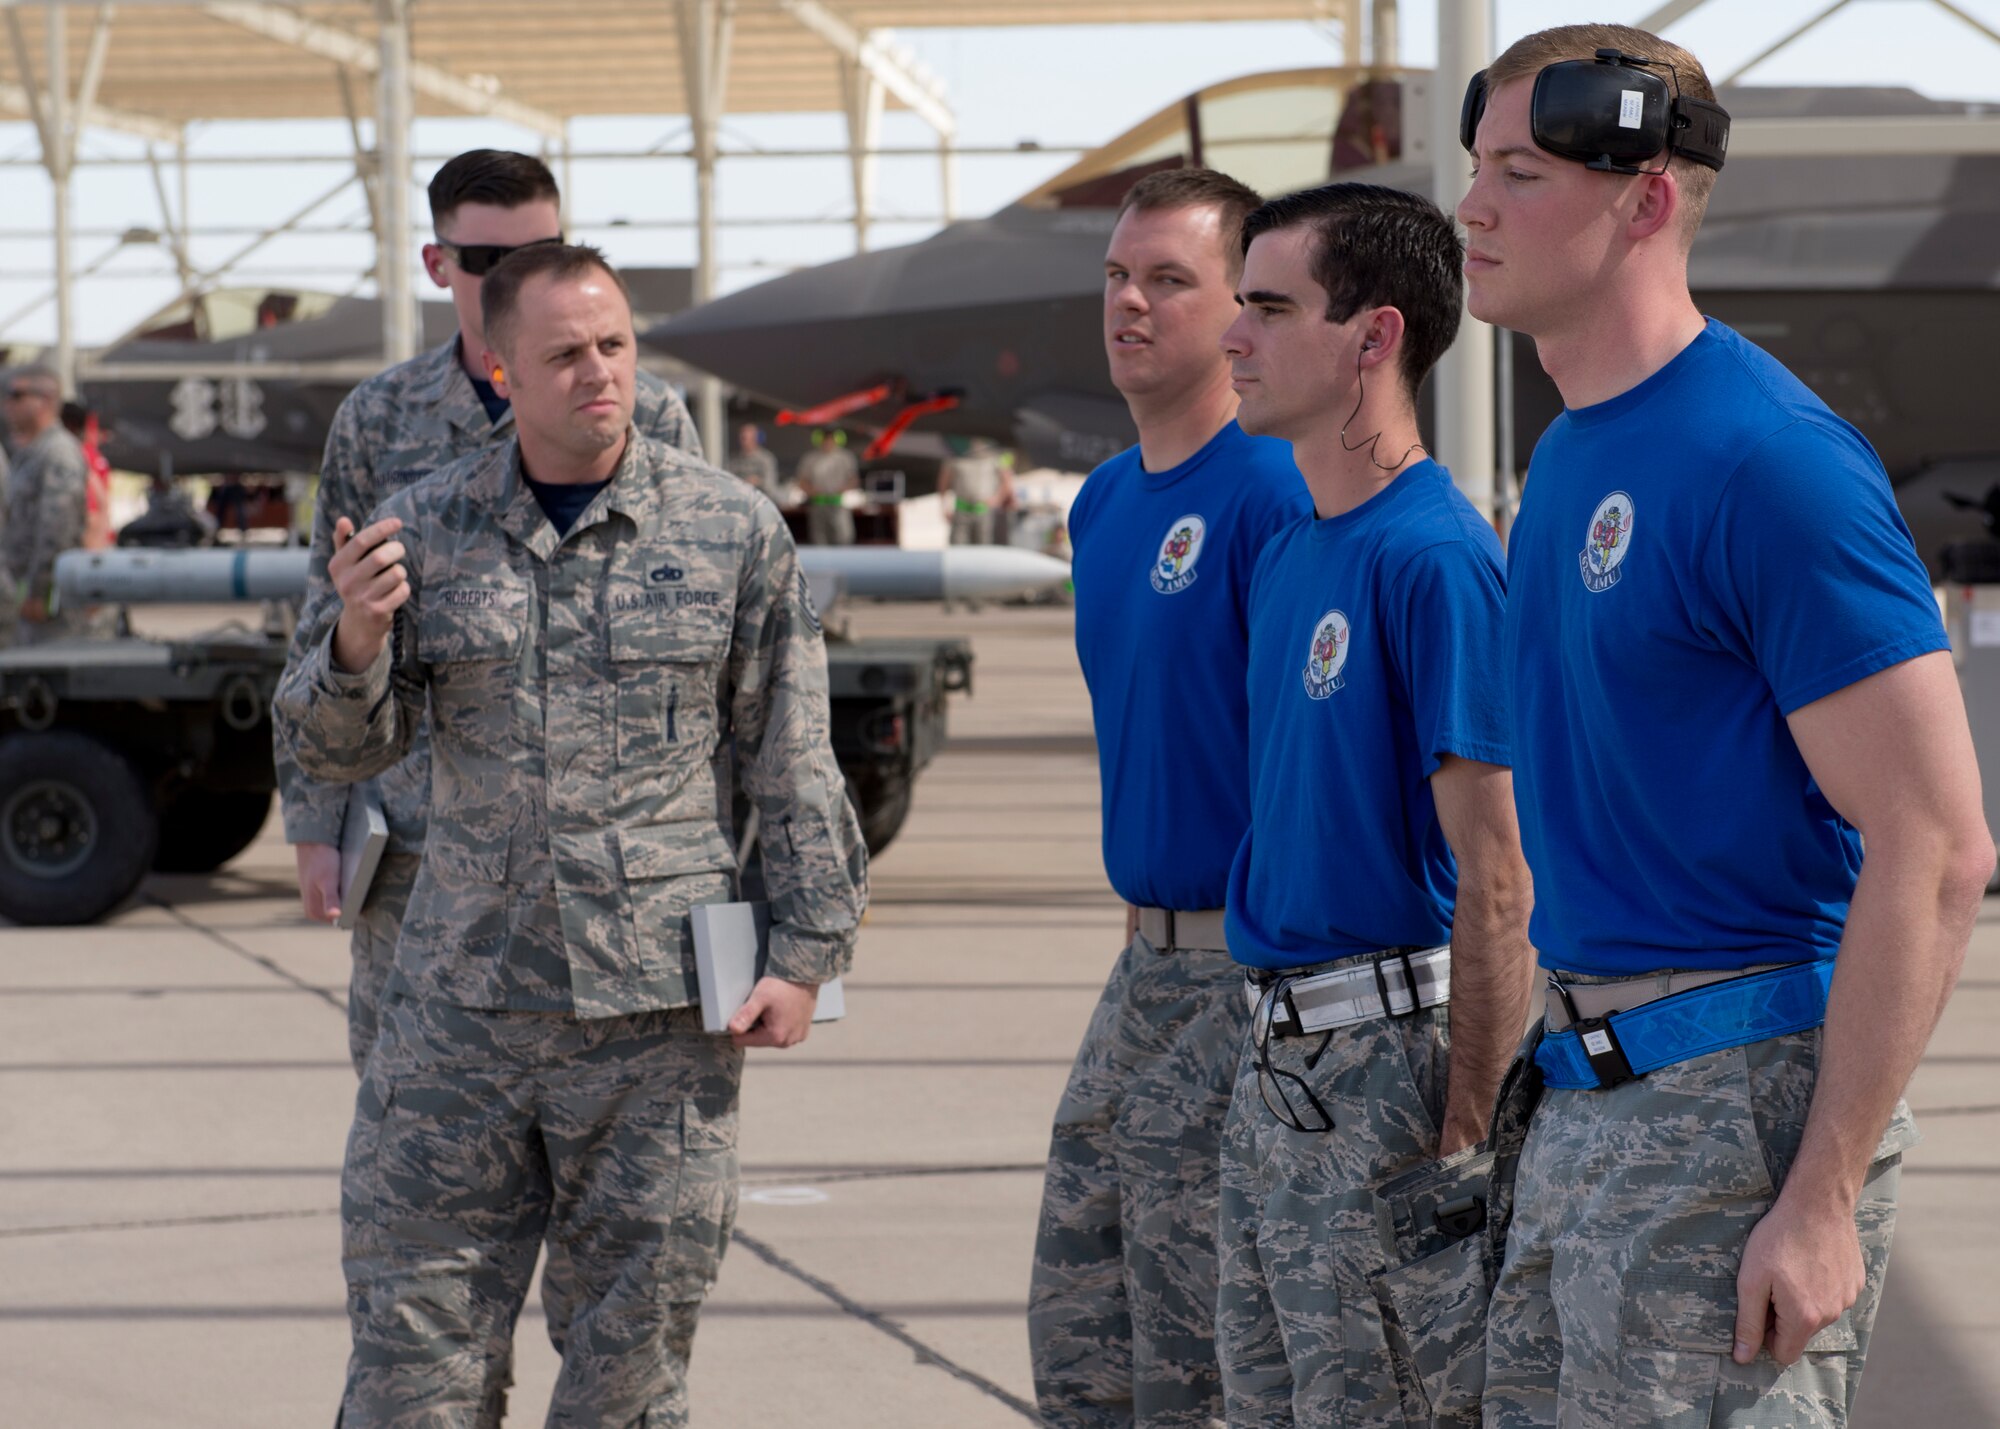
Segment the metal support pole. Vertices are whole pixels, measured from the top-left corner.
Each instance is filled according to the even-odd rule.
[[[678,0],[684,90],[686,95],[696,178],[697,254],[692,297],[697,306],[715,295],[718,258],[715,181],[718,156],[718,130],[725,107],[728,53],[733,21],[733,0]],[[697,422],[704,448],[712,460],[719,461],[725,452],[721,384],[714,376],[704,374],[698,383]]]
[[[856,253],[868,251],[869,231],[874,201],[878,163],[873,152],[879,142],[886,91],[874,73],[856,61],[843,57],[838,59],[848,138],[848,152],[854,207],[853,223]]]
[[[570,121],[566,119],[563,125],[563,135],[559,147],[559,185],[561,192],[560,219],[565,235],[573,228],[576,211],[574,188],[573,144]]]
[[[1398,63],[1399,40],[1398,0],[1373,0],[1370,53],[1370,63],[1378,69],[1393,69]]]
[[[1434,456],[1451,470],[1456,485],[1481,512],[1491,517],[1494,511],[1494,341],[1492,327],[1466,315],[1456,342],[1438,363],[1432,380],[1435,400]],[[1488,0],[1438,0],[1439,51],[1432,92],[1433,171],[1435,200],[1450,214],[1470,186],[1465,157],[1455,141],[1463,92],[1472,74],[1486,65],[1492,49]]]
[[[383,308],[383,356],[387,363],[404,362],[416,354],[416,316],[407,245],[410,228],[410,131],[412,110],[410,33],[408,23],[408,0],[376,0],[380,61],[376,123],[376,147],[378,155],[377,252],[378,282]]]
[[[951,133],[940,133],[939,139],[941,214],[946,224],[956,221],[957,177],[957,153],[955,145],[955,135]]]
[[[56,6],[44,11],[47,44],[46,97],[47,132],[43,135],[44,157],[52,183],[56,318],[56,370],[65,397],[75,394],[76,364],[73,319],[73,283],[71,247],[70,182],[75,146],[71,126],[66,35],[66,9]]]

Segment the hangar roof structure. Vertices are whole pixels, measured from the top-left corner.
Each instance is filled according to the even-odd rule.
[[[846,118],[857,247],[866,248],[882,115],[890,108],[915,112],[937,134],[944,216],[951,218],[956,122],[944,84],[893,37],[896,27],[999,27],[1283,20],[1315,22],[1338,38],[1346,63],[1395,64],[1398,0],[1102,0],[1088,8],[1061,0],[593,0],[587,7],[557,8],[545,0],[48,0],[0,0],[0,117],[32,121],[53,188],[57,365],[70,388],[75,380],[68,187],[83,130],[97,128],[180,146],[191,122],[346,118],[355,144],[354,176],[366,190],[376,239],[386,361],[414,352],[417,313],[404,251],[410,230],[412,116],[479,115],[511,124],[566,152],[570,119],[595,115],[685,115],[691,136],[697,233],[696,302],[714,293],[717,258],[715,176],[724,114],[837,111]],[[1438,369],[1440,455],[1463,472],[1493,471],[1493,342],[1484,325],[1471,322]],[[1857,143],[1883,153],[1946,144],[1964,153],[2000,148],[2000,121],[1786,124],[1782,120],[1739,126],[1734,147],[1829,153]],[[1493,53],[1489,0],[1435,0],[1439,51],[1431,95],[1431,133],[1452,134],[1463,84]],[[1856,0],[1833,0],[1721,80],[1726,84],[1796,41]],[[185,201],[179,235],[168,234],[186,294],[214,285],[222,270],[199,271],[188,257]],[[1466,168],[1449,143],[1432,146],[1441,203],[1462,192]],[[1635,22],[1658,33],[1705,6],[1708,0],[1663,0]],[[720,393],[711,381],[701,393],[703,435],[719,438]],[[1927,1],[1994,42],[2000,33],[1950,0]],[[373,147],[363,145],[362,119],[373,120]]]
[[[595,0],[586,7],[556,7],[540,0],[39,0],[0,0],[0,115],[33,122],[54,188],[56,361],[67,388],[75,384],[68,188],[82,130],[96,127],[175,144],[191,122],[347,118],[376,233],[386,361],[411,355],[416,337],[414,294],[400,251],[409,228],[410,127],[413,116],[476,115],[511,123],[555,145],[566,145],[568,120],[591,115],[686,115],[691,129],[698,239],[695,301],[714,292],[717,253],[714,190],[719,122],[730,113],[839,112],[847,119],[857,247],[866,247],[881,117],[889,107],[917,113],[938,136],[944,213],[952,216],[955,121],[944,84],[892,36],[896,26],[972,27],[1267,20],[1313,20],[1337,30],[1350,57],[1361,39],[1363,0],[1105,0],[1088,8],[1053,0]],[[703,430],[719,426],[719,396],[703,391]],[[1394,23],[1395,0],[1371,0],[1376,25]],[[198,276],[185,256],[185,232],[177,254],[185,287]],[[374,150],[362,149],[362,118],[374,120]]]

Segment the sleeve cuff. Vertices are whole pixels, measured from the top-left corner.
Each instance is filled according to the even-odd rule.
[[[778,924],[772,928],[765,974],[795,983],[821,985],[843,975],[851,968],[854,940],[853,933],[823,934]]]
[[[372,704],[388,693],[392,642],[386,639],[374,659],[364,671],[352,673],[340,670],[334,663],[331,649],[337,630],[337,623],[322,641],[314,657],[313,682],[317,692],[331,698]]]
[[[328,810],[309,804],[284,801],[281,805],[286,844],[291,845],[310,843],[336,845],[340,843],[345,820],[346,790],[344,786],[328,786],[340,794],[339,808]]]

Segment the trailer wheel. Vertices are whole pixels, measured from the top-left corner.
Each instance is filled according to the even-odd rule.
[[[95,921],[131,896],[153,862],[160,829],[150,795],[134,769],[122,756],[94,739],[71,731],[20,732],[0,742],[0,914],[19,924],[34,926],[81,924]]]
[[[233,790],[202,792],[190,790],[171,801],[161,815],[159,844],[153,863],[153,870],[164,873],[208,873],[219,869],[255,842],[268,817],[273,796],[270,790]]]
[[[858,779],[850,778],[849,796],[857,812],[864,842],[871,857],[879,855],[896,838],[910,810],[914,783],[910,775],[900,772],[871,774]]]

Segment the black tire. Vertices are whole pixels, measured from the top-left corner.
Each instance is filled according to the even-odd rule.
[[[268,818],[273,791],[230,790],[205,792],[190,789],[169,803],[160,817],[160,836],[152,868],[161,873],[206,873],[218,870],[254,842]]]
[[[0,741],[0,915],[31,927],[93,923],[131,896],[153,863],[160,831],[150,792],[127,760],[97,740],[71,731],[20,732]]]
[[[906,819],[912,803],[913,783],[908,776],[898,773],[869,779],[850,788],[850,796],[857,811],[865,844],[871,857],[877,856],[893,842]]]

